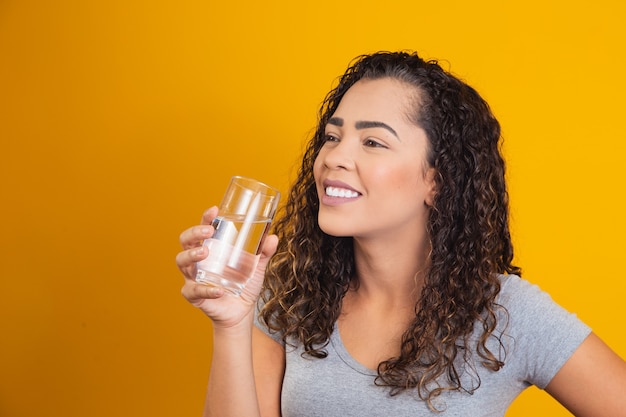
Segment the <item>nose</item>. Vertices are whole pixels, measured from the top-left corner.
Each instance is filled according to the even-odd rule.
[[[328,143],[321,150],[320,155],[323,159],[324,166],[329,169],[352,169],[355,165],[356,150],[352,142],[344,138],[341,141]]]

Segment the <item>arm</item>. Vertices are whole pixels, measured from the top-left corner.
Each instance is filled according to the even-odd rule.
[[[280,396],[285,365],[285,350],[281,345],[252,325],[250,320],[250,325],[239,329],[214,329],[214,349],[204,414],[206,416],[249,416],[280,417]]]
[[[616,417],[626,416],[626,362],[610,349],[599,337],[592,333],[585,340],[553,378],[545,390],[575,415],[579,417],[603,417],[607,416]]]
[[[204,416],[261,416],[257,396],[252,363],[252,325],[251,318],[246,318],[240,326],[222,328],[213,325],[213,350],[209,381],[205,403]]]
[[[267,236],[257,268],[240,295],[235,297],[225,293],[221,288],[195,283],[196,262],[208,256],[207,248],[200,245],[203,240],[212,236],[214,230],[210,225],[212,220],[217,214],[217,207],[210,209],[204,214],[201,225],[193,227],[183,232],[180,239],[184,250],[177,255],[177,264],[184,276],[185,283],[181,291],[184,297],[193,305],[199,308],[213,321],[213,348],[212,363],[205,406],[204,415],[224,417],[231,416],[242,417],[265,416],[267,406],[266,398],[272,398],[268,393],[268,388],[262,385],[258,397],[255,364],[259,367],[259,381],[266,379],[265,369],[272,369],[264,365],[265,359],[275,357],[277,353],[265,353],[267,345],[276,348],[262,339],[252,334],[259,330],[253,330],[254,309],[262,287],[265,268],[269,259],[276,252],[277,238],[273,235]],[[276,365],[283,367],[284,359]],[[282,349],[277,343],[267,337],[275,345]],[[280,391],[274,397],[279,399]],[[258,353],[253,353],[258,348]]]
[[[257,395],[262,417],[279,417],[281,414],[281,399],[282,385],[285,369],[285,348],[260,330],[255,325],[253,328],[253,361],[254,373],[257,390]]]

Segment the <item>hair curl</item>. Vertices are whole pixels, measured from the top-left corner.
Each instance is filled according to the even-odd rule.
[[[355,270],[352,238],[330,236],[321,231],[317,222],[319,203],[313,172],[314,161],[324,142],[324,128],[347,90],[360,79],[393,78],[414,87],[418,93],[412,121],[425,130],[428,140],[427,164],[436,170],[436,191],[427,226],[432,250],[421,296],[415,308],[416,314],[402,338],[400,355],[379,363],[377,383],[391,388],[391,395],[413,388],[433,407],[432,400],[446,390],[473,390],[478,387],[463,387],[455,360],[459,355],[471,369],[470,352],[476,352],[483,366],[496,372],[503,366],[503,359],[486,348],[491,336],[500,342],[496,330],[498,305],[495,300],[500,290],[498,274],[505,273],[521,274],[521,270],[512,264],[513,252],[508,223],[508,195],[505,182],[505,164],[500,152],[500,127],[487,104],[474,89],[444,70],[434,60],[424,61],[414,52],[381,52],[357,57],[326,97],[320,109],[317,128],[307,147],[295,183],[291,189],[281,217],[273,227],[280,239],[279,247],[267,268],[262,318],[271,330],[280,332],[285,342],[302,344],[306,354],[316,358],[325,358],[327,345],[341,310],[342,300],[350,285]],[[483,327],[479,341],[469,340],[475,325]]]

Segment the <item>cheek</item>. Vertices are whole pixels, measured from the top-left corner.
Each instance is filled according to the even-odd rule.
[[[413,164],[399,163],[394,164],[389,164],[385,166],[379,166],[367,171],[368,177],[372,180],[383,184],[385,189],[391,192],[402,192],[404,193],[417,190],[420,186],[420,181],[422,177],[422,173],[413,166]]]
[[[321,174],[322,169],[323,165],[322,160],[319,156],[314,160],[313,171],[314,178],[317,182]]]

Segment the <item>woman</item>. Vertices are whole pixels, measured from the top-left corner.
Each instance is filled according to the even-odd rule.
[[[508,198],[504,178],[504,162],[499,151],[500,126],[477,92],[441,68],[435,61],[426,62],[413,53],[379,53],[357,58],[328,95],[320,111],[319,124],[303,158],[303,162],[281,218],[275,223],[275,234],[266,239],[259,268],[240,297],[225,296],[223,290],[194,283],[195,263],[208,255],[200,242],[212,235],[211,220],[218,214],[215,207],[204,213],[202,225],[183,231],[177,263],[187,279],[181,293],[194,305],[201,309],[213,320],[214,348],[205,413],[214,416],[409,416],[441,414],[445,416],[501,416],[520,391],[533,384],[543,388],[577,416],[626,416],[626,364],[573,315],[566,312],[536,287],[521,279],[521,270],[512,264],[513,252],[508,225]]]

